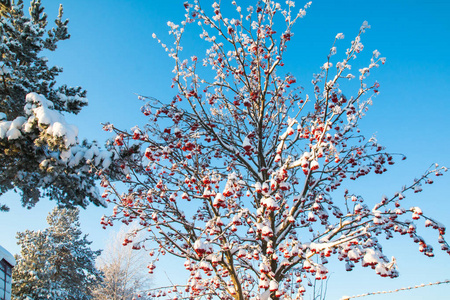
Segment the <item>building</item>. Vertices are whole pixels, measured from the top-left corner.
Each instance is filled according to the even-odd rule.
[[[15,260],[12,254],[5,249],[0,245],[0,300],[10,300],[11,298],[12,273],[12,269],[15,264]]]

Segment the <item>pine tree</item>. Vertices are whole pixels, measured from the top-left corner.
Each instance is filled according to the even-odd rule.
[[[36,300],[41,299],[92,299],[92,290],[101,280],[100,272],[95,267],[95,260],[101,251],[93,251],[88,247],[92,242],[87,241],[87,235],[82,235],[79,222],[79,209],[55,208],[47,218],[49,227],[41,231],[31,231],[19,232],[17,236],[21,251],[16,257],[17,264],[13,271],[13,285],[12,289],[13,299],[25,299],[29,297]]]
[[[80,145],[77,139],[77,128],[65,122],[62,113],[77,113],[87,104],[86,91],[80,87],[56,86],[56,78],[63,68],[48,65],[48,59],[41,53],[46,50],[55,51],[58,41],[67,40],[70,36],[67,28],[68,20],[62,20],[63,10],[61,5],[54,27],[47,31],[47,17],[39,0],[33,0],[30,5],[29,16],[25,16],[23,1],[3,1],[0,7],[0,37],[1,41],[0,56],[0,195],[12,189],[19,189],[22,194],[22,204],[30,209],[43,194],[57,201],[59,205],[73,206],[80,205],[84,207],[88,204],[86,198],[97,205],[102,204],[94,184],[94,180],[85,162],[90,159],[97,162],[104,161],[98,157],[99,152],[95,144],[85,142]],[[4,204],[0,210],[8,210]]]

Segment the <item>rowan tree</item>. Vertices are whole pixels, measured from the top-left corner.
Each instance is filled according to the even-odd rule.
[[[149,231],[145,239],[126,238],[123,244],[132,244],[135,249],[147,249],[156,259],[148,266],[151,274],[156,266],[159,255],[173,255],[185,259],[185,268],[191,273],[187,284],[149,292],[151,296],[167,296],[176,299],[188,298],[251,299],[301,299],[309,281],[326,279],[328,257],[336,256],[350,272],[358,262],[384,277],[398,277],[395,260],[389,260],[382,251],[381,238],[407,234],[419,245],[419,251],[433,257],[433,248],[417,233],[416,226],[420,224],[437,229],[439,243],[444,251],[450,252],[444,237],[445,227],[416,207],[405,206],[405,195],[422,191],[422,186],[433,182],[432,176],[441,175],[445,168],[434,165],[416,180],[374,203],[343,188],[348,180],[357,180],[371,173],[384,174],[395,158],[374,137],[366,138],[358,128],[358,122],[365,114],[379,90],[381,84],[368,78],[374,69],[386,61],[376,49],[364,68],[351,71],[351,63],[363,50],[362,35],[369,27],[366,21],[343,53],[336,51],[345,35],[338,33],[318,73],[313,75],[311,94],[299,87],[293,74],[282,75],[283,57],[292,38],[294,23],[304,15],[309,4],[297,10],[292,0],[282,4],[264,0],[246,9],[231,1],[236,11],[233,16],[225,17],[221,5],[213,2],[211,17],[199,1],[185,4],[186,18],[180,25],[168,22],[175,44],[167,45],[157,39],[175,63],[172,85],[178,92],[168,103],[140,95],[145,102],[141,112],[149,118],[147,124],[126,131],[107,123],[104,128],[116,133],[109,146],[120,157],[116,162],[122,170],[122,180],[129,188],[124,192],[112,184],[107,176],[103,176],[104,198],[116,205],[111,216],[101,218],[104,228],[117,220],[127,224],[139,219],[142,230]],[[205,56],[183,57],[181,42],[184,31],[192,23],[199,25],[201,39],[209,44]]]
[[[28,231],[17,233],[18,243],[21,247],[20,255],[15,256],[17,263],[13,270],[12,299],[60,299],[87,300],[93,298],[92,291],[101,282],[101,272],[95,268],[95,259],[101,252],[90,250],[89,245],[93,242],[87,241],[87,236],[81,233],[79,221],[79,209],[54,208],[47,218],[49,227],[41,231]]]
[[[68,28],[68,20],[62,20],[63,10],[61,5],[53,28],[48,28],[47,16],[39,0],[30,1],[29,16],[25,16],[23,0],[16,1],[1,1],[0,10],[0,126],[0,196],[10,190],[15,189],[21,192],[23,205],[31,209],[41,196],[47,196],[62,205],[73,206],[79,205],[85,207],[90,201],[98,205],[103,204],[94,182],[94,178],[85,162],[90,160],[96,164],[108,164],[110,155],[105,152],[100,152],[95,143],[78,141],[76,127],[67,123],[62,113],[77,113],[87,104],[86,91],[80,87],[56,86],[56,78],[62,71],[62,67],[50,66],[43,52],[56,50],[58,42],[69,39]],[[0,205],[0,210],[8,210],[7,205]]]

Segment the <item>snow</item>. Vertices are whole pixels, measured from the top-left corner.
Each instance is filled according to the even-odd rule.
[[[36,118],[40,127],[47,128],[46,133],[52,136],[57,137],[63,137],[64,142],[66,147],[76,144],[77,141],[78,129],[75,125],[69,124],[66,122],[64,117],[60,112],[56,111],[44,106],[45,102],[41,102],[41,106],[32,109],[32,112]],[[28,95],[27,98],[28,101]]]
[[[66,103],[66,104],[66,106],[68,106],[67,104],[70,103],[74,102],[78,102],[82,103],[86,105],[88,102],[87,98],[83,98],[77,95],[73,96],[68,96],[61,93],[57,93],[58,96],[61,100],[62,101]]]
[[[12,121],[10,126],[10,130],[13,129],[18,129],[26,122],[26,118],[24,117],[17,117],[16,119]]]
[[[365,254],[362,261],[363,265],[367,264],[370,265],[374,265],[379,263],[380,262],[379,255],[375,250],[369,248],[364,251],[366,252]]]
[[[101,151],[98,156],[98,158],[102,160],[102,167],[106,169],[111,165],[112,161],[112,154],[108,151]]]
[[[36,93],[29,93],[26,97],[26,103],[24,110],[26,117],[20,116],[11,121],[6,121],[6,116],[3,112],[0,116],[0,138],[7,138],[10,140],[16,139],[22,136],[22,132],[31,132],[37,122],[39,129],[43,131],[47,134],[55,138],[62,138],[65,147],[67,148],[77,143],[78,128],[74,125],[66,123],[64,116],[60,112],[53,109],[53,103],[49,101],[43,96]]]
[[[4,259],[10,264],[10,265],[15,266],[16,262],[13,255],[10,253],[4,248],[0,245],[0,261]]]
[[[25,110],[28,114],[30,110],[32,104],[38,104],[41,106],[49,108],[53,108],[53,103],[45,98],[43,95],[32,92],[32,93],[27,94],[26,99],[27,105],[25,106]]]
[[[4,139],[7,135],[7,133],[10,127],[11,121],[4,121],[0,122],[0,138]]]
[[[259,298],[261,300],[267,300],[271,299],[270,296],[270,290],[267,290],[261,294]]]
[[[26,97],[26,104],[24,108],[24,116],[20,116],[11,121],[6,121],[6,114],[0,112],[0,139],[14,140],[22,137],[23,134],[32,132],[37,129],[49,140],[54,139],[62,142],[61,148],[66,149],[58,153],[54,153],[55,158],[59,158],[69,166],[72,167],[79,165],[84,159],[104,168],[108,168],[112,162],[113,154],[107,150],[102,151],[95,145],[88,147],[78,145],[78,128],[74,125],[67,123],[63,114],[58,111],[53,109],[53,103],[45,98],[44,96],[36,93],[29,93]],[[85,101],[79,97],[66,97],[65,100],[70,100]]]
[[[99,150],[98,147],[94,146],[92,147],[85,152],[84,158],[87,160],[91,160],[94,156],[94,155],[98,155],[99,154]]]
[[[21,130],[15,129],[17,128],[13,128],[11,129],[7,132],[6,136],[8,139],[9,140],[13,140],[18,138],[22,135],[20,131]]]
[[[252,147],[251,144],[250,140],[247,136],[244,140],[242,147],[246,150],[252,149],[250,148]]]

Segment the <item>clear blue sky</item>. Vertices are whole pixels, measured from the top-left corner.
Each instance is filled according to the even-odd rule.
[[[381,84],[380,93],[360,127],[367,136],[376,133],[379,141],[390,151],[404,153],[409,159],[396,163],[385,175],[368,177],[352,187],[367,198],[379,199],[383,194],[389,195],[421,174],[434,162],[450,167],[450,123],[449,119],[450,83],[450,36],[449,1],[384,0],[380,1],[329,1],[314,1],[306,16],[294,28],[295,35],[288,49],[285,70],[293,73],[306,89],[310,89],[310,78],[326,60],[326,56],[336,34],[342,31],[346,38],[338,44],[338,51],[344,51],[365,19],[372,27],[362,38],[367,55],[377,48],[387,59],[387,63],[370,76]],[[109,121],[122,128],[129,128],[143,122],[139,109],[141,104],[133,93],[138,93],[162,99],[171,99],[175,91],[170,89],[172,61],[151,36],[153,32],[169,44],[171,40],[167,33],[166,21],[180,22],[184,16],[183,0],[159,1],[75,0],[62,0],[66,18],[70,18],[69,29],[72,39],[62,42],[56,52],[48,54],[51,63],[64,67],[64,72],[59,79],[60,83],[83,86],[88,91],[89,105],[77,116],[68,119],[78,126],[82,137],[103,141],[109,136],[102,132],[100,123]],[[331,263],[335,271],[329,280],[328,299],[338,299],[343,295],[352,295],[372,291],[385,290],[450,278],[450,256],[438,250],[435,231],[421,227],[422,234],[435,248],[436,258],[430,259],[421,255],[410,239],[402,238],[384,243],[386,254],[397,258],[401,278],[393,280],[379,278],[373,271],[358,267],[349,273],[344,271],[344,265]],[[46,227],[45,218],[54,204],[44,199],[34,209],[27,211],[19,206],[17,194],[9,193],[1,200],[11,207],[11,212],[0,214],[0,244],[12,252],[18,252],[19,248],[15,245],[15,232],[27,229],[41,229]],[[438,179],[420,194],[408,197],[411,206],[420,206],[425,212],[450,227],[450,173]],[[94,241],[93,248],[102,248],[108,233],[102,230],[98,218],[112,210],[91,206],[82,213],[82,229]],[[450,284],[382,296],[369,296],[368,299],[448,299]],[[175,283],[184,266],[172,263],[166,269],[156,268],[155,285],[164,284],[165,270]],[[200,57],[204,52],[203,48],[196,48],[198,40],[195,34],[187,35],[183,42],[188,53],[198,52]],[[60,1],[42,0],[51,21],[56,15]],[[255,1],[240,0],[243,7]],[[303,1],[296,1],[298,7],[303,5]],[[203,0],[204,6],[212,2]]]

